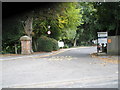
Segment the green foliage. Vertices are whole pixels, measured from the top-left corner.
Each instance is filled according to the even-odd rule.
[[[69,47],[66,43],[63,48],[69,48]]]
[[[38,44],[38,48],[37,46],[38,51],[43,51],[50,52],[54,50],[58,50],[59,49],[58,46],[57,41],[54,39],[49,38],[45,36],[42,36],[37,40]]]
[[[76,2],[72,3],[63,3],[60,5],[64,8],[64,12],[61,16],[61,14],[56,15],[58,16],[59,26],[62,30],[61,39],[69,39],[70,40],[75,38],[76,31],[77,29],[77,25],[78,27],[81,23],[82,25],[82,15],[80,14],[80,10],[82,9],[78,8],[77,7],[78,3],[74,3]]]
[[[51,37],[51,41],[53,45],[53,51],[57,51],[59,48],[57,40],[56,40],[52,38]]]
[[[42,51],[51,52],[53,48],[52,45],[52,43],[49,38],[48,38],[44,36],[41,37],[37,40],[38,44],[38,49],[37,47],[38,51]]]
[[[120,23],[119,25],[120,21],[120,2],[103,2],[105,3],[101,2],[99,3],[97,2],[95,3],[94,4],[94,5],[97,10],[97,17],[98,17],[95,27],[96,25],[96,29],[99,31],[105,31],[112,32],[113,35],[119,35],[120,33],[119,31],[120,27]]]
[[[96,33],[97,31],[95,27],[96,22],[97,18],[97,13],[96,15],[97,9],[95,9],[94,4],[95,3],[87,2],[79,2],[79,6],[77,7],[81,8],[81,12],[80,12],[82,15],[82,23],[84,23],[80,25],[77,30],[76,37],[77,41],[77,45],[86,45],[86,41],[87,42],[91,40],[96,38],[97,37]]]
[[[73,2],[74,3],[57,3],[52,7],[46,8],[42,10],[35,10],[35,13],[39,13],[35,16],[38,17],[34,19],[33,29],[35,30],[33,30],[34,36],[32,37],[36,38],[42,35],[48,36],[47,35],[48,28],[49,24],[51,26],[50,31],[52,32],[50,36],[50,37],[54,38],[58,40],[65,39],[74,39],[77,28],[77,26],[81,24],[82,19],[82,15],[80,13],[80,8],[77,8],[77,3]],[[72,32],[74,33],[71,33]]]
[[[3,26],[2,30],[3,28],[2,33],[2,52],[5,53],[15,53],[15,44],[17,44],[17,46],[16,46],[18,50],[18,53],[20,53],[20,41],[19,40],[22,35],[24,35],[24,31],[21,23],[19,19],[19,17],[11,17],[11,18],[3,20]]]
[[[74,2],[72,3],[57,3],[51,7],[43,9],[44,10],[39,9],[35,10],[35,15],[36,15],[34,19],[33,26],[33,40],[34,40],[38,39],[41,35],[48,36],[47,32],[49,30],[52,32],[51,33],[49,36],[49,37],[53,38],[57,40],[64,40],[66,39],[71,41],[71,43],[74,39],[76,35],[77,26],[80,26],[78,25],[83,24],[82,19],[82,14],[80,14],[81,9],[77,7],[78,5],[78,3]],[[49,29],[48,28],[49,25],[52,27]]]
[[[38,8],[33,10],[33,12],[31,12],[32,10],[14,17],[13,19],[13,17],[6,20],[3,20],[3,25],[2,40],[2,44],[3,52],[6,53],[15,53],[15,44],[17,44],[18,51],[20,51],[20,40],[19,42],[20,37],[24,35],[25,34],[23,26],[27,17],[33,17],[33,30],[32,34],[33,40],[33,49],[34,47],[36,52],[37,50],[36,46],[40,47],[38,49],[38,51],[47,51],[58,50],[57,41],[55,40],[61,40],[65,42],[69,47],[73,46],[76,41],[77,43],[77,45],[86,45],[86,42],[91,41],[89,40],[96,39],[97,37],[97,32],[100,31],[105,31],[112,32],[117,35],[120,35],[119,28],[120,30],[120,3],[118,2],[112,2],[114,3],[106,2],[62,2],[60,3],[54,3],[50,6],[43,8]],[[49,31],[50,29],[51,33],[49,36],[47,33],[48,29]],[[49,30],[48,28],[48,26],[52,26],[51,27]],[[47,36],[51,37],[49,38],[47,38]],[[49,39],[51,38],[55,38],[53,39]],[[42,36],[43,34],[44,36],[44,37]],[[43,47],[44,45],[44,49]]]

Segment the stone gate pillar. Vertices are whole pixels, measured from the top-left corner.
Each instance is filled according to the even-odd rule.
[[[21,44],[21,54],[31,54],[31,38],[28,36],[23,36],[20,38]]]

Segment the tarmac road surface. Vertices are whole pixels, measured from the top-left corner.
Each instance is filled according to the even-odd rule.
[[[98,58],[94,58],[90,56],[90,54],[96,52],[96,47],[81,47],[77,48],[73,48],[66,50],[60,51],[55,54],[48,55],[48,52],[46,56],[42,57],[42,55],[33,55],[27,56],[21,57],[23,56],[17,57],[11,57],[3,58],[2,64],[2,85],[0,85],[4,88],[118,88],[118,64],[108,63],[110,62],[104,62]]]

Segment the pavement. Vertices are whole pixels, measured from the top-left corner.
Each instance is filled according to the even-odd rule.
[[[0,61],[2,61],[15,60],[20,59],[28,57],[28,58],[32,57],[30,58],[34,57],[38,57],[38,55],[41,59],[41,57],[45,57],[56,54],[61,53],[70,49],[61,49],[57,51],[47,52],[39,52],[28,55],[23,55],[19,54],[15,55],[17,54],[10,54],[0,55],[1,59],[0,57]]]
[[[105,61],[103,62],[107,62],[119,64],[120,62],[120,56],[116,55],[108,55],[105,53],[92,53],[91,56],[95,58],[100,58],[98,59]]]
[[[8,56],[2,56],[2,58],[0,62],[2,62],[2,81],[0,81],[1,82],[2,82],[1,86],[4,88],[118,88],[118,63],[115,63],[104,61],[106,59],[101,59],[97,56],[93,55],[93,53],[96,53],[96,47],[80,47],[78,48],[62,49],[58,51],[46,53],[40,53],[32,55],[28,55]],[[114,60],[112,59],[112,61],[116,61]],[[106,58],[106,56],[103,57]]]

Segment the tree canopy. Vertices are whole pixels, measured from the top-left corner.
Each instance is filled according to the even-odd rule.
[[[40,7],[38,2],[36,7],[29,8],[29,10],[25,10],[25,12],[16,14],[16,16],[10,17],[12,16],[3,19],[3,43],[2,43],[4,53],[5,52],[10,52],[14,53],[15,44],[17,44],[17,48],[20,49],[20,43],[19,38],[24,35],[26,34],[23,26],[25,25],[26,20],[30,17],[34,18],[33,19],[32,30],[31,36],[32,34],[33,40],[33,46],[34,48],[37,44],[37,42],[36,42],[39,37],[43,35],[48,37],[53,38],[57,40],[63,40],[65,43],[70,44],[75,46],[77,43],[77,45],[81,45],[82,42],[87,42],[93,39],[96,39],[97,37],[97,32],[100,31],[108,31],[109,33],[109,35],[120,35],[119,28],[120,30],[120,3],[118,2],[58,2],[54,3],[50,2],[52,3],[47,3],[47,6],[44,6]],[[51,31],[51,33],[49,36],[46,32]],[[17,6],[18,10],[22,8]],[[23,9],[19,11],[23,11]],[[12,12],[11,12],[11,13],[15,14]],[[50,28],[47,27],[50,26]]]

